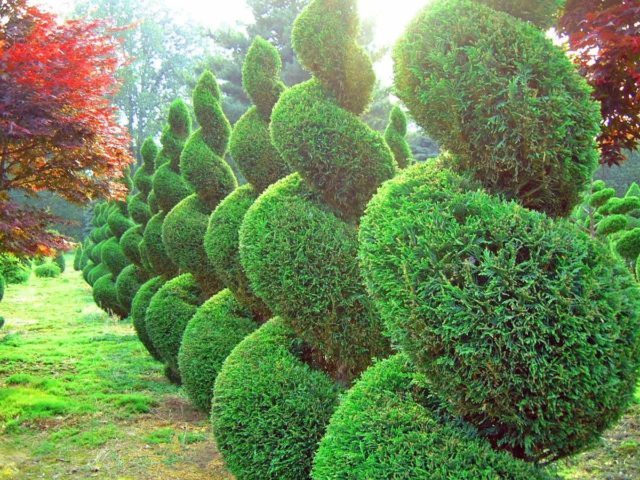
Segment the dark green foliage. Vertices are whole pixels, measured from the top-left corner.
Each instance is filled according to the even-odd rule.
[[[140,248],[140,244],[143,240],[143,227],[140,225],[136,225],[128,230],[121,238],[119,243],[123,253],[130,262],[141,267],[142,263]]]
[[[112,237],[103,244],[101,251],[101,261],[108,269],[115,279],[125,267],[130,263],[120,246],[118,239],[116,237]]]
[[[296,19],[292,33],[292,44],[302,66],[313,74],[320,82],[336,99],[340,107],[358,115],[362,113],[370,102],[375,80],[375,76],[369,56],[361,46],[356,43],[359,31],[359,19],[357,13],[357,2],[353,0],[312,0]]]
[[[0,253],[0,274],[4,277],[6,284],[22,284],[27,282],[30,277],[31,269],[29,265],[24,263],[19,257],[9,253]]]
[[[6,286],[6,282],[4,277],[1,272],[0,275],[0,300],[1,302],[4,297],[4,295]]]
[[[60,276],[61,272],[60,267],[56,264],[52,262],[49,262],[42,264],[35,267],[34,270],[36,277],[43,278],[55,278]]]
[[[108,220],[108,225],[111,232],[118,239],[130,228],[135,224],[128,218],[124,212],[119,209],[117,209],[109,215]],[[126,206],[121,209],[126,211]]]
[[[280,78],[282,63],[278,50],[269,42],[258,36],[253,41],[247,53],[242,70],[242,79],[244,88],[263,120],[268,122],[273,108],[286,87]]]
[[[100,263],[93,266],[89,271],[87,275],[87,280],[89,285],[93,286],[97,281],[97,280],[106,275],[110,274],[109,270],[104,264]]]
[[[296,480],[308,478],[314,452],[338,400],[340,389],[326,374],[311,368],[299,358],[304,354],[304,346],[277,316],[243,340],[228,356],[216,380],[211,418],[218,447],[223,454],[227,466],[237,478],[263,480]]]
[[[4,327],[5,321],[4,317],[0,316],[0,328]]]
[[[640,254],[640,228],[635,228],[622,234],[615,244],[615,249],[622,257],[631,262],[637,259]]]
[[[238,301],[249,309],[258,320],[266,320],[271,316],[269,310],[261,299],[254,294],[249,281],[240,263],[239,242],[239,230],[246,213],[254,202],[257,196],[253,187],[248,184],[237,189],[224,200],[220,204],[211,216],[204,240],[204,244],[208,259],[216,275],[233,293]]]
[[[330,98],[315,79],[291,88],[283,93],[272,114],[271,131],[274,144],[291,168],[298,171],[322,196],[323,200],[348,219],[358,218],[380,183],[392,177],[395,173],[396,165],[391,152],[381,134],[371,129],[353,114],[340,107],[334,99]]]
[[[640,289],[623,263],[614,257],[605,245],[565,221],[553,221],[541,214],[471,189],[464,180],[432,163],[411,168],[383,186],[370,204],[360,230],[360,250],[364,276],[394,343],[406,352],[453,411],[473,424],[498,447],[528,460],[556,459],[580,450],[598,439],[601,432],[619,418],[631,399],[640,365]]]
[[[53,264],[54,262],[59,268],[62,274],[65,271],[66,267],[66,261],[64,256],[64,252],[60,251],[56,255],[53,260]]]
[[[615,189],[611,188],[601,188],[603,189],[594,190],[594,192],[591,196],[590,205],[595,208],[599,208],[606,203],[612,198],[614,197],[616,193]]]
[[[150,137],[143,142],[141,149],[141,155],[143,162],[140,168],[136,172],[133,178],[133,181],[135,186],[143,196],[145,200],[151,191],[153,186],[152,182],[152,178],[155,168],[155,160],[159,151],[158,147],[153,139]]]
[[[83,267],[82,268],[83,256],[84,250],[82,246],[80,246],[75,250],[74,254],[73,267],[75,271],[80,271]]]
[[[554,26],[558,16],[559,10],[563,7],[565,0],[474,0],[478,2],[485,4],[494,9],[505,12],[515,17],[532,23],[536,25],[541,29],[546,30]]]
[[[164,213],[160,212],[151,218],[146,227],[143,235],[146,257],[152,268],[155,273],[170,278],[176,275],[178,270],[175,264],[166,253],[166,249],[162,240],[162,225],[165,217]]]
[[[201,201],[197,194],[193,194],[180,202],[165,218],[162,228],[162,239],[169,257],[179,266],[180,270],[192,273],[206,290],[209,295],[218,292],[222,287],[209,262],[204,247],[204,237],[208,226],[210,211],[209,207]]]
[[[396,106],[391,110],[389,122],[384,135],[386,141],[393,154],[395,160],[400,168],[405,168],[413,163],[412,153],[406,139],[407,131],[407,122],[405,114],[399,107]]]
[[[543,211],[553,216],[567,216],[577,204],[598,163],[598,153],[595,142],[601,118],[598,105],[591,97],[591,90],[562,50],[534,26],[470,0],[437,0],[427,6],[411,24],[394,50],[396,91],[420,126],[445,149],[456,155],[457,161],[453,166],[460,172],[473,172],[488,190],[518,200],[526,207]]]
[[[89,252],[89,259],[96,265],[100,263],[101,263],[101,256],[102,248],[106,240],[102,240],[92,248]]]
[[[640,254],[639,256],[636,260],[635,272],[637,281],[640,282]]]
[[[315,458],[312,479],[317,480],[402,480],[424,479],[435,480],[452,480],[456,479],[485,480],[507,479],[514,480],[551,480],[551,476],[531,465],[515,459],[508,453],[494,451],[488,441],[475,437],[472,430],[439,415],[439,409],[431,404],[438,404],[402,353],[371,367],[343,399],[332,417]]]
[[[153,215],[159,212],[159,206],[158,204],[156,195],[154,191],[151,191],[148,197],[147,202],[149,206],[151,214]]]
[[[147,333],[157,351],[173,373],[179,376],[178,359],[178,354],[183,333],[187,324],[202,303],[202,291],[198,283],[191,274],[184,274],[170,280],[163,285],[153,297],[146,312],[146,327]]]
[[[146,323],[146,312],[153,297],[164,284],[165,280],[159,276],[149,280],[141,286],[132,301],[131,316],[135,330],[140,340],[152,357],[159,361],[163,361],[160,355],[156,350],[147,332]]]
[[[602,180],[597,180],[592,183],[592,192],[595,193],[607,188],[607,184]]]
[[[371,357],[386,355],[388,346],[381,334],[382,325],[362,285],[357,260],[357,236],[355,228],[336,217],[324,204],[317,194],[311,192],[298,174],[294,174],[269,187],[255,202],[246,215],[240,231],[240,253],[243,266],[254,290],[274,313],[286,319],[300,337],[323,354],[331,364],[340,364],[338,375],[352,378],[369,365]]]
[[[640,185],[637,184],[639,183],[633,182],[627,191],[625,197],[640,197]]]
[[[115,283],[111,274],[107,274],[99,278],[93,285],[93,294],[94,300],[99,307],[108,313],[122,318],[126,317],[128,312],[121,305],[118,300],[117,292]]]
[[[597,212],[604,215],[617,214],[627,214],[632,211],[640,209],[640,197],[631,197],[619,198],[615,197],[608,200]]]
[[[619,215],[614,215],[603,218],[597,225],[597,234],[601,236],[606,236],[619,231],[623,230],[628,226],[629,220],[627,216],[618,214]]]
[[[210,413],[214,383],[224,361],[238,343],[257,328],[256,322],[252,320],[250,311],[237,302],[230,290],[225,289],[214,296],[202,305],[189,322],[184,332],[178,356],[178,365],[184,388],[195,406],[204,412]]]
[[[144,225],[146,224],[151,216],[151,211],[145,200],[146,195],[140,192],[129,198],[128,203],[128,210],[131,217],[136,223]]]
[[[153,183],[156,201],[160,210],[168,212],[183,199],[193,193],[193,189],[180,174],[179,172],[171,168],[170,163],[166,163],[158,168],[153,178]]]
[[[92,285],[92,283],[90,280],[90,273],[96,265],[90,260],[88,260],[82,270],[82,275],[84,280],[90,285]]]
[[[119,274],[115,282],[118,302],[128,314],[131,312],[132,302],[135,296],[142,285],[147,279],[145,272],[135,265],[129,265]]]

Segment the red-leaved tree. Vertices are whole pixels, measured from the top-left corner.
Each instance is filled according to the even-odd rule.
[[[44,212],[25,211],[10,202],[11,192],[21,190],[30,194],[45,190],[52,191],[73,202],[82,203],[98,197],[115,198],[126,194],[119,179],[132,160],[127,132],[116,122],[116,111],[108,100],[117,87],[116,72],[121,60],[118,55],[118,44],[100,22],[73,21],[57,22],[55,17],[30,6],[25,0],[0,0],[0,211],[0,250],[23,254],[47,253],[64,245],[64,239],[45,229],[49,219]]]
[[[604,121],[602,132],[599,138],[602,154],[602,163],[610,165],[621,164],[624,160],[623,150],[635,150],[640,144],[640,52],[640,0],[567,0],[565,10],[559,25],[560,32],[568,37],[571,50],[576,53],[576,60],[583,74],[594,88],[595,98],[601,102]]]

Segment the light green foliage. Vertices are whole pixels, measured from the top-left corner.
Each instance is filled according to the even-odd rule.
[[[165,246],[162,240],[162,225],[165,218],[165,214],[161,212],[151,218],[146,227],[143,235],[146,257],[154,272],[167,278],[171,278],[177,274],[177,267],[167,254]]]
[[[615,244],[615,249],[622,257],[631,262],[637,259],[640,254],[640,228],[635,228],[632,230],[628,231],[621,235]]]
[[[604,187],[594,191],[594,192],[591,196],[590,201],[590,205],[595,208],[598,208],[602,206],[615,196],[616,192],[614,188],[608,188]]]
[[[382,325],[362,285],[357,260],[358,245],[356,229],[338,218],[326,207],[319,195],[311,191],[298,174],[293,174],[270,187],[258,198],[246,215],[240,230],[240,251],[242,264],[254,290],[275,314],[283,317],[300,337],[324,355],[329,363],[337,367],[339,376],[353,378],[367,367],[372,357],[385,355],[389,347],[381,334]]]
[[[633,182],[627,191],[625,197],[640,197],[640,185],[637,184],[639,183]]]
[[[133,178],[134,185],[142,195],[142,199],[146,200],[148,196],[151,192],[153,187],[153,182],[152,177],[155,170],[155,160],[159,152],[159,149],[152,137],[148,137],[141,147],[142,164],[135,174]]]
[[[82,270],[83,266],[83,259],[84,249],[82,245],[81,245],[76,248],[74,254],[73,267],[75,271],[79,271]]]
[[[300,359],[304,352],[304,345],[280,318],[276,317],[244,339],[226,359],[215,383],[211,420],[218,447],[223,454],[227,465],[236,478],[286,480],[296,480],[308,478],[314,452],[338,400],[341,389],[323,372],[311,368]]]
[[[30,276],[31,270],[30,266],[18,257],[10,253],[0,253],[0,273],[4,278],[7,284],[22,284],[27,282]]]
[[[158,361],[162,361],[162,358],[155,348],[148,334],[146,326],[146,312],[153,297],[164,284],[165,280],[161,277],[157,276],[144,283],[139,289],[132,301],[131,314],[132,321],[138,337],[151,356]]]
[[[635,210],[640,209],[640,197],[626,197],[622,198],[614,197],[608,200],[603,206],[598,209],[598,213],[603,215],[618,214],[627,214]]]
[[[62,273],[59,266],[55,263],[51,262],[47,262],[37,266],[34,269],[34,273],[36,277],[41,278],[54,278],[59,277]]]
[[[140,225],[136,225],[128,230],[121,238],[119,243],[123,253],[130,262],[141,267],[142,263],[140,248],[140,244],[143,240],[143,227]]]
[[[103,244],[101,251],[101,261],[108,269],[115,279],[125,267],[130,263],[120,246],[118,239],[116,237],[112,237]]]
[[[619,214],[605,217],[598,223],[597,228],[597,234],[601,236],[606,236],[617,232],[626,228],[629,222],[629,220],[627,216]]]
[[[433,163],[411,168],[383,186],[369,205],[359,233],[363,274],[393,341],[409,355],[420,372],[426,373],[433,390],[449,405],[454,415],[463,416],[497,447],[527,460],[551,460],[577,452],[598,440],[600,433],[618,419],[632,398],[640,362],[640,289],[623,263],[612,255],[607,247],[564,220],[554,222],[545,215],[472,189],[465,180]]]
[[[514,459],[509,453],[493,451],[490,443],[477,437],[471,428],[441,414],[442,408],[415,372],[405,355],[399,354],[370,368],[342,400],[332,417],[315,458],[312,476],[313,480],[402,480],[424,479],[437,480],[468,479],[479,480],[509,479],[514,480],[551,480],[552,476],[523,461]]]
[[[224,361],[238,343],[257,328],[256,322],[252,319],[250,311],[239,303],[229,289],[225,289],[214,296],[202,305],[189,322],[184,332],[178,356],[178,363],[183,385],[192,402],[201,410],[208,413],[211,408],[214,383]]]
[[[405,168],[414,162],[412,153],[406,139],[407,129],[407,121],[404,113],[397,105],[391,110],[389,122],[384,135],[386,141],[393,154],[395,160],[400,168]]]
[[[534,26],[471,0],[436,0],[428,5],[412,22],[394,50],[396,91],[420,126],[445,149],[457,155],[456,170],[471,173],[491,192],[503,194],[529,208],[543,211],[552,216],[567,216],[577,204],[598,163],[598,154],[595,142],[601,118],[598,104],[591,97],[591,90],[562,50]]]
[[[96,280],[93,286],[93,294],[96,304],[107,313],[115,315],[121,318],[125,318],[129,312],[119,303],[116,286],[113,275],[109,273]]]
[[[59,268],[61,273],[63,273],[64,272],[66,268],[66,264],[65,255],[63,251],[59,251],[55,256],[53,260],[53,264],[54,262]]]
[[[273,108],[286,87],[280,78],[282,63],[278,50],[262,37],[258,36],[253,41],[243,64],[242,73],[242,79],[244,88],[262,118],[268,122]]]
[[[193,193],[193,189],[180,174],[177,170],[172,169],[170,163],[166,163],[158,168],[153,178],[153,182],[156,201],[160,210],[167,213],[177,204],[183,199]]]
[[[220,203],[209,219],[209,224],[203,241],[209,262],[218,278],[231,290],[238,301],[249,309],[258,320],[264,321],[271,317],[271,313],[262,300],[256,296],[245,273],[240,261],[239,229],[248,210],[254,202],[257,196],[253,187],[249,184],[237,189]]]
[[[111,213],[108,217],[107,223],[110,230],[113,235],[118,239],[130,228],[135,225],[127,216],[126,205],[121,205]]]
[[[132,264],[123,269],[121,273],[118,276],[115,283],[118,302],[128,314],[131,312],[132,302],[136,294],[142,285],[147,280],[145,272],[137,266]]]
[[[157,351],[173,374],[179,377],[178,356],[182,336],[187,324],[203,301],[201,288],[195,279],[191,274],[183,274],[166,282],[152,298],[146,313],[146,327],[147,333]]]
[[[515,17],[532,23],[536,25],[541,29],[546,30],[554,26],[559,12],[566,0],[474,0],[478,2],[485,4],[493,9],[505,12]]]

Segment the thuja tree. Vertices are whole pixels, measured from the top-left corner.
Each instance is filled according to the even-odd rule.
[[[215,76],[210,72],[204,72],[200,78],[193,93],[193,102],[196,118],[200,126],[188,139],[181,154],[179,168],[186,182],[195,192],[178,203],[167,215],[162,228],[162,238],[168,254],[184,274],[169,282],[158,291],[151,301],[146,317],[147,332],[157,351],[176,376],[180,375],[178,355],[184,331],[189,321],[203,302],[221,289],[222,284],[209,263],[204,247],[204,238],[211,213],[220,202],[237,187],[237,182],[231,169],[224,159],[231,128],[221,108],[219,88]]]
[[[545,181],[550,190],[540,184],[536,194],[545,199],[552,190],[558,197],[552,205],[571,206],[579,188],[564,188],[565,173],[595,154],[591,140],[583,144],[584,136],[598,121],[591,116],[595,106],[586,100],[583,80],[570,69],[570,64],[535,25],[484,5],[499,7],[501,3],[464,0],[439,0],[429,5],[415,19],[395,49],[396,84],[415,119],[444,138],[457,138],[455,156],[443,155],[438,162],[415,166],[383,185],[369,205],[359,233],[361,262],[365,280],[392,340],[404,352],[369,371],[343,401],[332,420],[317,455],[313,478],[408,478],[441,476],[445,478],[550,478],[536,465],[553,461],[588,447],[620,416],[632,397],[637,379],[640,324],[640,289],[623,263],[602,242],[593,239],[573,223],[521,206],[540,207],[530,190],[514,188],[531,158],[511,157],[508,163],[483,163],[481,176],[476,164],[458,158],[479,149],[486,158],[495,158],[496,151],[516,152],[535,137],[546,142],[547,158],[562,158],[562,168],[549,167]],[[432,123],[446,116],[475,121],[492,138],[501,138],[488,150],[476,143],[475,134],[460,148],[466,123]],[[438,104],[433,91],[454,80],[459,99],[475,97],[474,103]],[[522,125],[541,124],[541,130],[516,132],[502,129],[518,106]],[[489,97],[503,108],[482,114],[482,102]],[[484,72],[477,82],[466,82],[469,72]],[[545,78],[563,73],[548,91]],[[584,149],[566,157],[564,151],[582,144]],[[581,117],[584,121],[567,131],[565,127]],[[563,98],[566,109],[553,104]],[[519,83],[526,73],[528,86]],[[565,209],[549,211],[556,217]],[[397,446],[411,444],[411,451]]]
[[[245,214],[262,190],[288,173],[289,169],[273,146],[269,134],[269,123],[272,109],[284,88],[280,78],[281,61],[277,49],[262,38],[256,38],[248,52],[243,68],[244,87],[255,105],[238,121],[232,132],[230,146],[233,157],[249,184],[237,188],[222,201],[211,215],[204,240],[204,246],[210,263],[216,276],[226,288],[203,304],[189,323],[184,333],[178,357],[181,377],[186,390],[196,406],[205,411],[210,411],[214,383],[225,359],[237,344],[246,336],[271,317],[271,313],[262,300],[255,295],[240,264],[239,251],[239,229]],[[187,161],[186,148],[183,154],[183,166]]]
[[[394,156],[396,162],[400,168],[405,168],[413,163],[414,161],[411,149],[406,139],[407,131],[407,120],[403,111],[397,105],[390,111],[389,123],[384,133],[385,139]]]
[[[380,322],[361,283],[356,257],[358,217],[380,183],[394,175],[397,166],[383,137],[357,118],[368,105],[375,78],[369,57],[356,42],[359,25],[355,1],[312,0],[294,23],[293,45],[303,66],[314,74],[311,80],[285,91],[271,113],[271,134],[276,149],[295,173],[267,188],[249,209],[240,228],[240,259],[254,291],[277,316],[243,340],[227,358],[215,384],[211,418],[218,444],[231,471],[239,478],[301,479],[309,476],[313,453],[343,388],[370,364],[371,358],[388,353],[387,341],[382,337]]]

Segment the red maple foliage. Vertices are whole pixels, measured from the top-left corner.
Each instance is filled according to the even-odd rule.
[[[45,190],[52,191],[73,202],[82,203],[98,197],[119,198],[126,194],[119,179],[133,159],[128,149],[129,141],[128,133],[116,122],[116,110],[108,100],[118,86],[115,74],[122,60],[118,54],[118,43],[101,22],[76,20],[59,23],[54,16],[29,6],[25,0],[1,0],[0,5],[0,210],[0,250],[15,251],[30,243],[30,252],[38,243],[45,249],[59,244],[60,238],[46,231],[46,214],[39,215],[19,209],[10,203],[11,191],[21,190],[31,194]],[[12,235],[32,238],[28,241],[16,242]],[[33,219],[32,223],[24,220],[30,215]]]
[[[601,102],[604,122],[602,132],[599,138],[602,154],[602,163],[610,165],[619,164],[625,160],[624,150],[635,150],[640,144],[640,52],[640,0],[568,0],[559,24],[560,32],[568,36],[570,49],[576,53],[575,57],[581,71],[595,90],[594,97]]]

